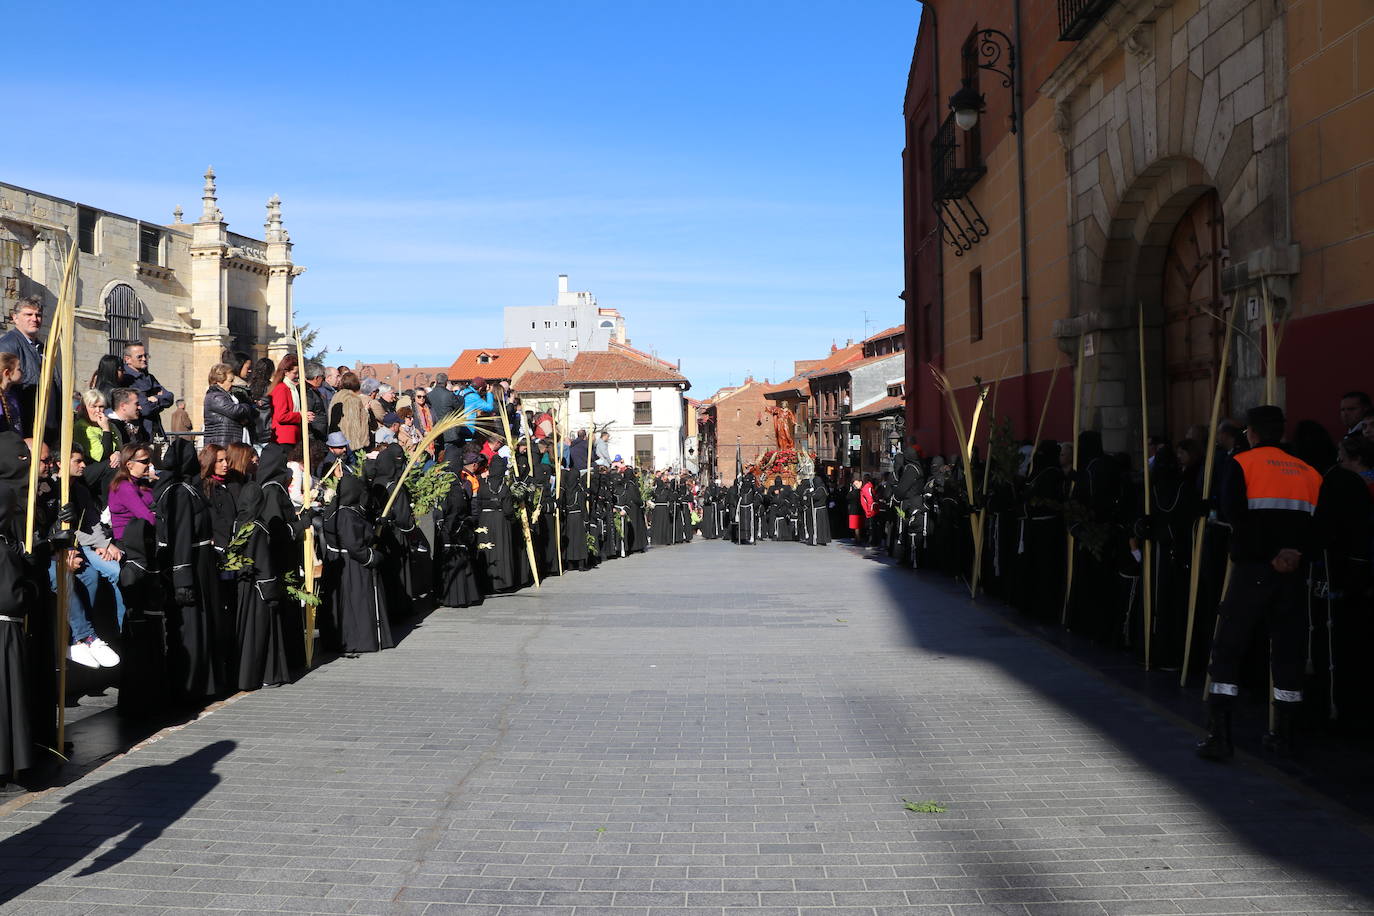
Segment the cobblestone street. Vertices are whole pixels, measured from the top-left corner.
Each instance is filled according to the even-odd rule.
[[[765,543],[752,548],[702,541],[621,560],[465,611],[437,610],[391,652],[328,664],[294,685],[250,694],[0,818],[7,913],[275,912],[500,916],[715,916],[741,908],[771,916],[885,916],[889,914],[1125,914],[1374,911],[1374,842],[1340,814],[1251,765],[1206,766],[1191,756],[1195,735],[969,602],[951,586],[865,559],[850,548]]]

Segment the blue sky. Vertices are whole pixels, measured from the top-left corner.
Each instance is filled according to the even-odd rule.
[[[901,101],[919,16],[917,0],[694,0],[512,0],[464,3],[240,3],[212,11],[191,4],[27,4],[6,11],[9,34],[59,36],[63,67],[30,70],[14,111],[24,129],[0,146],[0,180],[149,220],[170,221],[173,206],[198,214],[200,176],[209,163],[219,175],[220,205],[233,230],[260,236],[266,198],[280,193],[297,260],[310,269],[296,282],[296,311],[350,362],[355,358],[425,365],[448,363],[463,347],[501,344],[501,307],[551,302],[559,272],[625,314],[632,343],[681,363],[699,398],[744,375],[787,377],[793,359],[813,357],[849,339],[901,322]]]

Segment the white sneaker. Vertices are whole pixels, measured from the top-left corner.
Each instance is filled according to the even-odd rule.
[[[90,652],[101,667],[114,667],[119,664],[120,658],[107,643],[97,637],[90,643]]]
[[[102,667],[93,654],[91,645],[84,641],[80,641],[70,646],[68,656],[71,661],[89,668],[97,668]]]

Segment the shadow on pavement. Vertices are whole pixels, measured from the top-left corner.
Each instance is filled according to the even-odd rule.
[[[119,836],[117,844],[95,857],[77,875],[84,876],[99,873],[134,856],[176,822],[222,780],[212,768],[237,746],[234,741],[220,740],[169,764],[145,766],[129,770],[63,797],[62,807],[41,822],[0,841],[0,869],[4,870],[4,884],[0,886],[0,903],[6,902],[74,865],[100,845]]]
[[[1260,854],[1285,870],[1306,872],[1374,900],[1374,839],[1346,812],[1319,802],[1285,783],[1276,775],[1240,760],[1222,766],[1198,760],[1192,750],[1196,737],[1180,728],[1177,722],[1154,711],[1107,677],[1092,677],[1041,642],[1018,636],[999,612],[981,602],[971,602],[963,585],[883,562],[877,574],[887,590],[913,645],[938,655],[982,660],[1021,682],[1115,744],[1141,766],[1168,781],[1248,848],[1232,855]],[[1100,845],[1139,856],[1131,862],[1145,869],[1162,848],[1151,844],[1165,839],[1201,854],[1225,856],[1226,840],[1198,825],[1196,841],[1151,824],[1147,816],[1138,827],[1115,825]],[[1063,799],[1066,807],[1093,805],[1092,784],[1084,783],[1081,797]],[[1142,790],[1141,805],[1152,804],[1147,792]],[[1029,734],[1024,743],[1034,748],[1037,738]],[[1062,745],[1050,749],[1061,755],[1070,750]],[[907,732],[911,723],[891,725]],[[895,712],[889,709],[880,714],[889,720]]]

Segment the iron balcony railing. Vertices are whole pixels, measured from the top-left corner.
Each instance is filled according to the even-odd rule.
[[[1061,41],[1075,41],[1083,38],[1114,0],[1058,0],[1058,7]]]
[[[968,193],[987,171],[982,161],[978,130],[961,131],[956,128],[952,111],[945,119],[932,142],[932,176],[934,187],[934,204],[943,239],[953,250],[957,258],[974,247],[989,231],[987,223],[972,200],[968,198]]]

